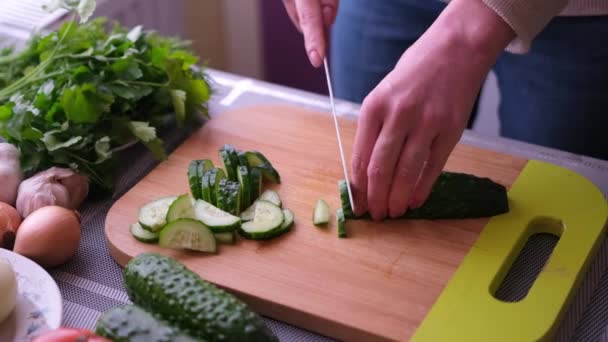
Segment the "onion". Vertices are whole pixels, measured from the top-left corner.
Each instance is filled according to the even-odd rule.
[[[13,251],[29,258],[45,268],[58,266],[64,263],[72,257],[78,248],[81,235],[79,214],[74,210],[67,209],[59,206],[46,206],[36,210],[24,219],[17,233]]]
[[[0,202],[0,248],[12,249],[15,241],[15,237],[18,229],[21,223],[21,218],[19,214],[15,208],[6,203]]]

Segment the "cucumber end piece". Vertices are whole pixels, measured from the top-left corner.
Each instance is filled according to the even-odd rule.
[[[326,226],[328,224],[330,216],[329,211],[329,206],[326,201],[322,199],[318,199],[316,203],[315,208],[313,212],[313,224],[318,227]]]
[[[338,208],[336,211],[336,215],[338,230],[338,237],[341,238],[345,238],[348,236],[345,225],[345,221],[346,221],[343,210],[342,208]]]

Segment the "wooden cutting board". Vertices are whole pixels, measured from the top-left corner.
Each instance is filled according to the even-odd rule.
[[[489,219],[427,221],[423,220],[397,220],[378,223],[367,221],[348,221],[349,238],[338,239],[334,213],[339,204],[337,181],[343,177],[333,122],[330,115],[287,106],[266,105],[238,109],[218,116],[207,123],[113,205],[106,218],[106,235],[113,258],[123,266],[134,256],[142,252],[154,251],[176,258],[207,280],[231,291],[247,302],[259,313],[339,339],[364,341],[387,340],[410,340],[487,224]],[[145,203],[162,196],[188,193],[187,167],[191,160],[208,158],[220,166],[218,149],[227,142],[242,150],[255,149],[265,154],[281,174],[283,184],[269,186],[279,192],[285,206],[295,212],[295,226],[291,232],[273,241],[261,242],[241,240],[235,245],[221,245],[219,253],[213,255],[174,251],[138,242],[129,234],[129,225],[137,220],[137,210]],[[452,153],[445,170],[464,172],[486,177],[510,187],[527,164],[528,160],[460,144]],[[330,227],[323,229],[312,226],[312,211],[318,198],[324,198],[331,206],[332,214]],[[346,156],[350,156],[356,125],[355,120],[339,119]]]

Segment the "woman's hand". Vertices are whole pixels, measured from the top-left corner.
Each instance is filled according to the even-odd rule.
[[[322,65],[326,52],[326,44],[325,29],[331,26],[335,20],[338,7],[338,0],[282,0],[289,16],[296,27],[304,36],[306,50],[310,61],[313,66],[318,67]]]
[[[453,0],[426,33],[404,53],[395,67],[364,100],[361,110],[352,158],[354,210],[358,216],[368,211],[375,220],[404,215],[407,209],[421,206],[428,196],[434,183],[441,172],[451,152],[461,136],[479,90],[487,74],[499,55],[515,35],[508,25],[480,0]]]

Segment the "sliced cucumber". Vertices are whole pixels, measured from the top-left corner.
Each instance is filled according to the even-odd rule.
[[[250,194],[251,202],[253,202],[258,199],[262,192],[263,181],[262,170],[256,167],[252,168],[251,167],[249,171],[250,175],[250,185],[251,192]]]
[[[166,219],[167,213],[171,204],[177,199],[177,196],[168,196],[153,201],[148,203],[141,208],[138,213],[138,221],[142,227],[153,232],[156,232],[163,228],[166,224]]]
[[[256,167],[261,169],[263,173],[264,178],[272,182],[279,183],[280,185],[280,176],[277,170],[273,166],[267,158],[261,153],[257,151],[246,151],[245,155],[247,159],[249,168],[253,168]]]
[[[168,224],[160,231],[159,240],[159,246],[164,248],[190,250],[213,253],[216,252],[216,240],[211,230],[204,224],[198,220],[186,218],[182,218]]]
[[[259,197],[260,200],[263,200],[268,201],[274,204],[279,207],[283,206],[282,205],[282,202],[279,195],[276,191],[267,189]]]
[[[276,230],[280,230],[284,220],[284,215],[282,209],[269,201],[259,200],[255,208],[255,215],[253,220],[242,223],[240,227],[239,232],[242,236],[248,239],[260,240],[272,238],[276,236],[277,232]]]
[[[343,208],[338,208],[336,211],[336,216],[338,228],[338,237],[341,238],[345,238],[347,237],[347,233],[345,225],[345,217],[344,213]]]
[[[139,223],[135,223],[130,226],[130,231],[136,240],[147,243],[154,243],[158,241],[159,235],[157,232],[152,232],[143,228]]]
[[[294,216],[293,212],[289,209],[283,209],[282,211],[284,216],[284,220],[280,228],[280,229],[285,230],[287,230],[291,228],[294,222]]]
[[[214,233],[217,242],[225,244],[234,244],[236,239],[235,234],[234,232],[225,232],[221,233]]]
[[[239,166],[245,166],[249,167],[249,164],[247,159],[246,152],[242,151],[239,151],[237,154]]]
[[[322,199],[318,199],[313,213],[313,224],[317,226],[326,225],[329,221],[329,205]]]
[[[217,207],[222,210],[227,212],[233,215],[239,215],[240,211],[240,184],[237,182],[231,181],[227,179],[221,179],[218,190],[216,194],[217,198]]]
[[[215,233],[228,232],[234,231],[241,223],[241,218],[221,210],[209,203],[202,200],[196,200],[194,203],[195,218],[201,221]]]
[[[238,165],[235,165],[231,156],[231,153],[225,150],[220,150],[219,155],[220,153],[220,157],[223,162],[226,173],[228,179],[232,181],[237,181],[236,170],[236,166]]]
[[[255,208],[259,200],[256,200],[255,202],[240,214],[241,220],[244,221],[250,221],[254,219],[255,213]]]
[[[201,160],[192,160],[189,165],[188,172],[187,171],[188,176],[189,186],[193,197],[197,199],[201,197],[201,190],[200,185],[201,179],[198,173],[199,168],[199,164],[201,164]]]
[[[217,206],[217,195],[219,188],[220,183],[222,179],[226,179],[227,178],[226,174],[224,170],[219,168],[216,168],[214,172],[211,174],[209,179],[211,190],[211,201],[208,203],[211,203]]]
[[[171,204],[168,210],[166,218],[167,223],[174,221],[181,218],[194,218],[194,211],[191,198],[189,194],[182,194]]]
[[[248,168],[249,167],[245,166],[239,165],[237,169],[237,177],[239,182],[240,188],[240,203],[239,207],[244,208],[249,207],[251,203],[251,186]]]
[[[211,196],[214,188],[210,183],[210,178],[212,173],[217,173],[217,169],[212,169],[205,172],[202,178],[201,185],[201,198],[198,198],[203,200],[209,202],[213,201],[212,200]]]

